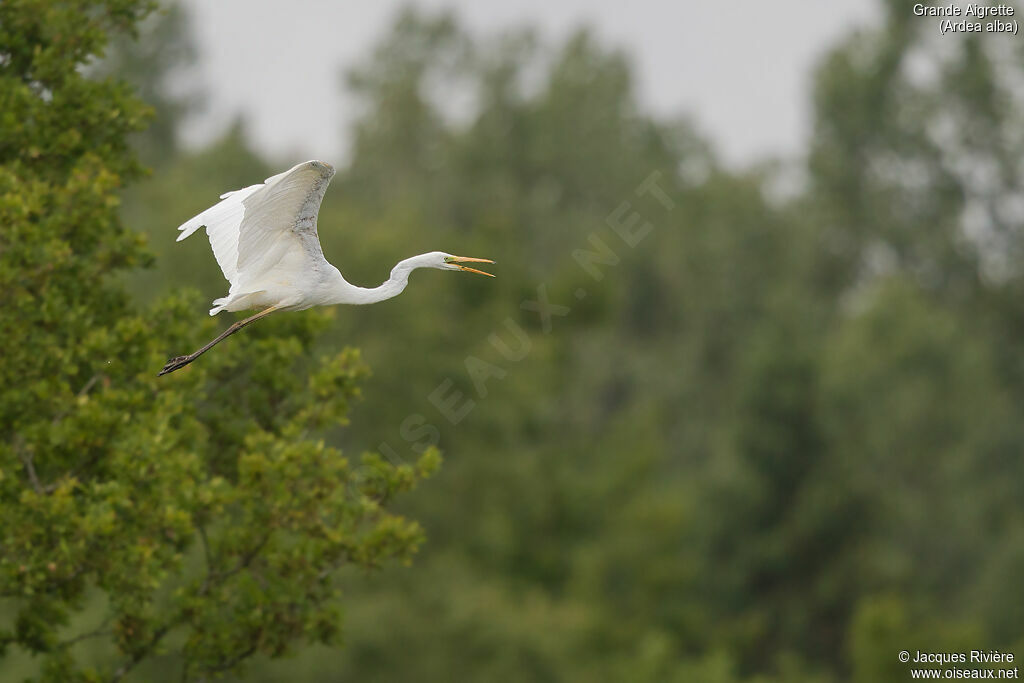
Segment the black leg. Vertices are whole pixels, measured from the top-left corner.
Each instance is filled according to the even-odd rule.
[[[168,374],[189,364],[211,348],[247,325],[277,310],[274,306],[261,312],[233,324],[219,336],[198,350],[189,355],[176,357],[169,359],[162,370],[158,373],[158,377]]]

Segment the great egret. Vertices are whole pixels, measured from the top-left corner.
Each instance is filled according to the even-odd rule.
[[[223,311],[240,311],[261,307],[261,312],[234,323],[222,334],[192,354],[170,359],[158,375],[164,375],[187,365],[218,343],[247,325],[276,311],[302,310],[318,305],[375,303],[397,296],[406,288],[410,272],[418,268],[465,271],[494,277],[461,263],[495,263],[487,259],[462,257],[438,251],[421,254],[401,261],[391,270],[390,278],[378,287],[365,288],[352,285],[324,258],[317,232],[317,215],[327,187],[336,170],[328,163],[311,159],[255,185],[221,195],[221,201],[180,226],[178,242],[205,226],[216,259],[230,285],[228,296],[213,301],[211,316]]]

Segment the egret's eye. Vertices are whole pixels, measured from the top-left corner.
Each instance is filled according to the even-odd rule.
[[[452,262],[453,258],[451,257],[444,257],[444,259],[443,259],[445,263],[448,263]]]

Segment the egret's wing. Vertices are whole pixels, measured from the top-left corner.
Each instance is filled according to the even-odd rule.
[[[311,256],[323,257],[316,229],[316,217],[328,185],[334,174],[334,168],[322,162],[310,161],[298,165],[286,172],[269,179],[261,192],[245,197],[242,201],[245,211],[239,234],[237,269],[243,278],[262,273],[275,266],[288,250],[299,247]]]
[[[234,286],[237,280],[238,243],[239,231],[245,212],[243,200],[263,189],[265,184],[258,184],[221,195],[222,201],[199,214],[179,227],[180,232],[177,241],[185,239],[201,227],[205,227],[216,259],[226,279]]]
[[[206,210],[179,227],[178,241],[185,239],[201,227],[206,227],[212,249],[225,277],[234,288],[244,276],[253,276],[275,265],[290,247],[299,245],[311,249],[310,240],[319,248],[315,218],[334,169],[324,162],[310,161],[298,165],[283,173],[268,178],[265,182],[221,195],[222,201]]]

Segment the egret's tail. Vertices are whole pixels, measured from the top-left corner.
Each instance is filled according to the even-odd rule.
[[[238,293],[229,293],[228,296],[216,299],[212,302],[214,307],[209,311],[209,315],[213,316],[223,310],[238,311],[246,310],[260,305],[259,297],[266,294],[266,290],[259,290],[254,292]]]
[[[227,305],[231,303],[232,299],[230,296],[216,299],[212,302],[214,307],[210,309],[209,314],[210,316],[214,316],[226,308]]]

